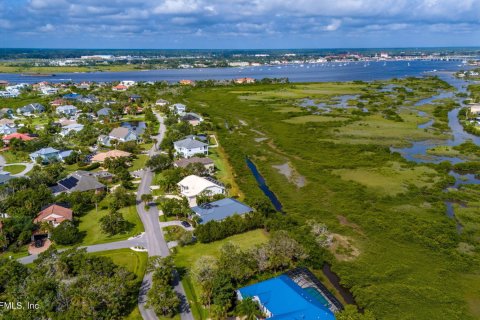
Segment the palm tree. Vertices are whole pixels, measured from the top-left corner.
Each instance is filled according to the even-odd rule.
[[[144,205],[148,205],[149,202],[153,201],[153,195],[151,194],[142,194],[141,196],[141,200],[146,204]]]
[[[237,306],[236,309],[236,313],[244,319],[247,320],[255,320],[259,318],[263,318],[265,316],[264,315],[260,309],[258,304],[250,297],[246,297],[248,298],[244,298]]]

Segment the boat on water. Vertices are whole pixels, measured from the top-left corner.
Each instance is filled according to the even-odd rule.
[[[56,76],[55,74],[39,73],[27,72],[29,73],[22,73],[21,76],[22,76],[29,77],[27,76],[34,77],[51,77]]]

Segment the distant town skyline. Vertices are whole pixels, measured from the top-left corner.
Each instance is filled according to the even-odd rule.
[[[143,0],[113,0],[103,3],[93,0],[0,0],[0,47],[25,48],[88,48],[111,49],[119,48],[172,49],[281,49],[308,48],[379,48],[434,47],[480,47],[480,0],[396,0],[346,0],[342,1],[308,0],[262,0],[235,0],[231,1],[209,0]]]

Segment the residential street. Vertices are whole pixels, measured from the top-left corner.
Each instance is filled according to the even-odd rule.
[[[140,199],[142,194],[150,193],[150,185],[152,184],[153,174],[149,169],[145,168],[143,174],[142,179],[137,194],[137,210],[144,226],[148,252],[149,256],[168,256],[170,252],[160,227],[159,216],[159,212],[157,207],[150,207],[148,211],[144,209],[144,204]],[[139,309],[144,319],[158,319],[153,311],[145,308],[146,294],[151,285],[151,274],[146,274],[143,280],[139,296]],[[186,295],[183,287],[177,276],[176,281],[175,290],[179,295],[182,301],[181,312],[181,319],[192,320],[194,319],[186,299]],[[152,156],[158,153],[160,143],[163,139],[166,129],[162,118],[159,114],[155,113],[160,123],[159,133],[156,137],[158,145],[154,145],[148,154]]]

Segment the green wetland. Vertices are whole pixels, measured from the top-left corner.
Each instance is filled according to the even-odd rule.
[[[333,236],[333,245],[322,255],[341,279],[341,283],[352,292],[359,306],[373,312],[378,319],[480,319],[480,274],[479,260],[480,238],[479,186],[460,183],[469,173],[473,183],[478,172],[478,154],[467,140],[455,146],[448,143],[452,138],[449,115],[460,107],[455,96],[455,88],[439,78],[425,77],[369,82],[266,84],[183,88],[175,97],[206,117],[211,123],[233,169],[233,176],[245,197],[264,197],[248,167],[245,161],[245,155],[253,162],[281,203],[286,216],[279,224],[296,231],[304,230],[313,220],[327,225]],[[424,150],[409,161],[401,154],[413,144],[430,140],[433,150]],[[456,184],[451,172],[460,168],[464,169]],[[447,161],[458,156],[460,161]],[[454,216],[447,214],[452,207]]]

